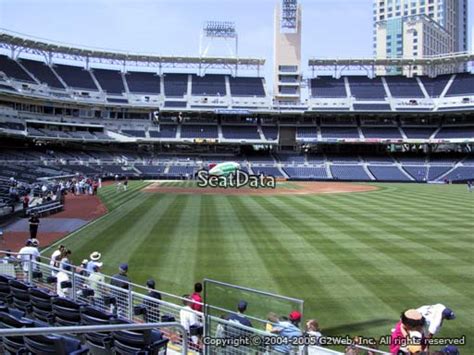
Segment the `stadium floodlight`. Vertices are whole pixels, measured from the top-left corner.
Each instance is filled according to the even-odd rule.
[[[296,0],[282,0],[281,23],[281,28],[284,29],[296,30],[297,28],[297,19],[298,5],[298,1]]]
[[[201,57],[206,57],[212,44],[218,40],[222,40],[225,41],[226,46],[232,57],[238,57],[238,35],[235,23],[228,21],[209,21],[204,24],[201,34],[200,47],[200,53]],[[229,42],[234,42],[234,46],[232,48],[229,44]]]

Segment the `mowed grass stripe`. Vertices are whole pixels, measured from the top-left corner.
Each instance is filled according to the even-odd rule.
[[[365,286],[365,279],[353,275],[353,266],[338,262],[351,255],[334,243],[327,236],[335,233],[325,233],[309,223],[307,218],[301,213],[291,214],[289,197],[283,197],[277,200],[273,198],[256,198],[255,201],[276,219],[286,227],[291,229],[294,234],[294,242],[298,243],[302,238],[304,247],[311,251],[315,259],[301,260],[307,265],[312,265],[311,270],[320,277],[325,279],[325,289],[315,289],[314,297],[308,294],[310,308],[330,310],[330,307],[334,305],[334,298],[338,297],[346,301],[350,297],[354,302],[357,298],[360,303],[357,309],[350,311],[350,315],[346,315],[338,321],[344,323],[364,315],[369,318],[376,315],[372,314],[373,308],[384,309],[385,314],[394,311],[385,303],[380,301],[378,294]],[[331,254],[321,250],[321,243],[330,244],[331,248],[336,254],[341,255],[341,258],[331,258]],[[320,303],[329,294],[331,295],[330,306],[325,305]],[[332,290],[326,290],[331,284],[335,288]],[[358,262],[358,266],[363,267],[364,263]],[[370,304],[364,301],[371,298]],[[337,278],[337,284],[333,283]]]
[[[416,206],[412,205],[410,218],[407,218],[408,212],[407,215],[391,214],[389,206],[373,203],[368,203],[368,201],[355,203],[351,201],[342,203],[334,201],[338,207],[350,206],[356,218],[352,222],[351,226],[357,226],[361,221],[365,221],[376,217],[376,223],[384,225],[391,230],[390,226],[395,230],[403,231],[403,239],[407,239],[420,245],[414,249],[423,249],[427,248],[438,252],[437,258],[445,259],[450,257],[459,261],[460,255],[464,255],[465,248],[471,246],[472,241],[469,240],[469,233],[473,230],[474,224],[468,219],[463,218],[463,213],[457,213],[455,217],[452,217],[444,223],[440,223],[442,211],[437,214],[429,213],[421,209],[417,214],[412,211],[416,210]],[[432,219],[434,215],[439,223],[429,222],[420,223],[420,221]],[[471,265],[473,261],[466,254],[467,258],[460,259]],[[445,236],[452,236],[457,234],[459,236],[455,240],[452,238],[447,239],[439,238]],[[343,210],[337,212],[342,216],[344,216]],[[450,225],[450,222],[457,226],[457,228]],[[410,204],[407,203],[405,208],[409,208]],[[333,201],[327,199],[324,201]]]
[[[404,237],[411,232],[406,226],[391,219],[379,218],[363,228],[353,225],[351,227],[362,235],[366,232],[371,238],[361,238],[357,239],[369,247],[375,247],[371,254],[378,252],[383,253],[393,267],[402,270],[402,265],[404,265],[408,274],[401,273],[410,278],[419,280],[421,282],[429,282],[434,285],[440,290],[449,287],[459,293],[459,297],[462,297],[465,290],[464,284],[451,279],[449,275],[445,276],[439,273],[430,276],[424,275],[417,271],[422,265],[429,268],[434,268],[439,267],[438,261],[435,259],[437,254],[442,257],[446,256],[432,249],[427,245],[414,240],[409,240]],[[339,224],[345,222],[349,223],[362,220],[358,208],[352,208],[347,204],[342,205],[333,203],[330,199],[325,199],[321,206],[338,212],[338,218],[333,220],[331,215],[325,213],[323,209],[319,209],[319,213],[324,214],[324,221],[331,219],[336,230]],[[373,243],[373,240],[378,240],[382,243]],[[303,213],[306,209],[306,207],[300,209]],[[417,252],[417,247],[421,245],[421,247]],[[449,261],[445,268],[449,268]],[[451,293],[448,289],[444,293]],[[440,282],[436,285],[435,280]],[[300,200],[308,201],[305,198]]]

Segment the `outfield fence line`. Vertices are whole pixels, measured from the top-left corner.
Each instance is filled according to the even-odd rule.
[[[179,296],[157,290],[161,294],[162,300],[147,295],[148,289],[143,286],[126,282],[127,289],[114,286],[110,284],[112,277],[102,274],[103,280],[92,279],[83,273],[84,268],[71,265],[72,271],[65,270],[44,262],[52,260],[41,255],[41,260],[32,260],[30,254],[29,258],[21,261],[17,258],[21,253],[0,250],[0,254],[11,256],[3,259],[5,263],[0,263],[0,273],[12,276],[33,286],[49,291],[54,294],[60,294],[81,304],[90,305],[104,312],[125,318],[136,323],[161,324],[181,323],[182,318],[192,314],[198,322],[184,336],[179,332],[172,330],[164,330],[164,336],[170,340],[170,344],[182,349],[186,347],[190,353],[197,353],[202,351],[206,354],[212,354],[241,355],[251,353],[259,355],[282,354],[278,349],[278,335],[266,331],[263,325],[270,322],[259,318],[249,316],[247,317],[262,324],[262,329],[245,326],[241,324],[209,313],[209,307],[228,313],[237,313],[224,308],[192,301],[204,307],[204,314],[184,306],[182,302],[191,300]],[[292,347],[290,353],[294,354],[303,355],[310,353],[315,355],[344,354],[338,351],[315,345],[309,347],[304,345]],[[67,276],[69,283],[58,285],[56,275],[60,272]],[[379,354],[388,354],[388,353],[354,344],[354,348]],[[293,298],[282,296],[280,298],[295,301],[302,301]],[[253,289],[237,286],[242,290],[254,292]],[[273,295],[263,291],[257,291],[263,295]]]

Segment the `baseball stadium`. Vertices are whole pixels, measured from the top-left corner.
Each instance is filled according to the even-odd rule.
[[[470,50],[471,15],[468,0],[378,0],[366,9],[373,16],[374,56],[330,58],[313,56],[303,61],[302,33],[314,30],[311,23],[302,22],[305,7],[317,6],[316,1],[274,0],[272,58],[239,55],[239,31],[236,22],[210,21],[203,23],[197,56],[177,56],[104,49],[65,43],[0,27],[0,347],[3,354],[256,354],[439,355],[474,354],[474,55]],[[226,48],[227,55],[209,55],[211,48]]]

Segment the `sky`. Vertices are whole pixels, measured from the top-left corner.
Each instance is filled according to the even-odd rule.
[[[265,69],[266,76],[271,76],[273,48],[273,10],[277,0],[0,0],[0,28],[55,41],[87,46],[166,55],[198,56],[201,28],[206,21],[214,20],[235,22],[239,37],[239,56],[265,58],[267,62]],[[372,0],[299,0],[303,7],[303,67],[307,68],[307,60],[312,57],[372,57]],[[229,55],[226,46],[212,46],[208,55]],[[471,19],[474,9],[471,5]]]

